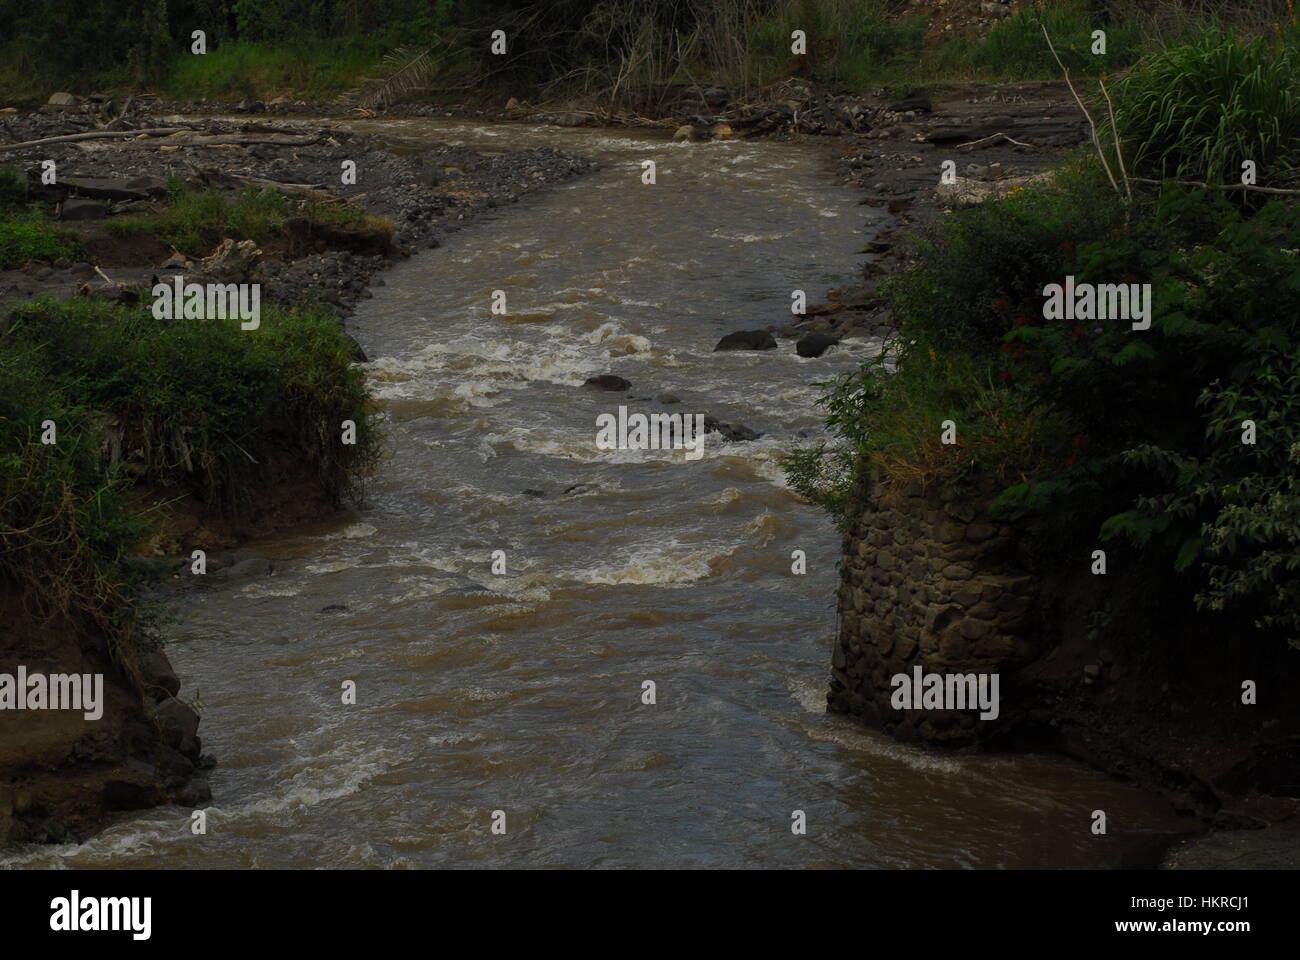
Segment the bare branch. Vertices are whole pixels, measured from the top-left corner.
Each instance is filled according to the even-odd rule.
[[[1050,50],[1062,72],[1066,83],[1081,110],[1090,124],[1091,137],[1108,178],[1112,186],[1118,194],[1122,193],[1100,144],[1095,123],[1091,114],[1083,103],[1070,79],[1067,69],[1057,54],[1045,25],[1041,26]]]

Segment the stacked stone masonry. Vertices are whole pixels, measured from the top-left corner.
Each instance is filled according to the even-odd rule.
[[[896,710],[891,704],[891,678],[921,666],[925,673],[998,674],[1001,696],[1005,700],[1011,675],[1035,656],[1030,616],[1038,589],[1037,580],[1021,566],[1014,528],[987,519],[993,484],[984,481],[975,494],[958,497],[948,491],[916,487],[883,491],[875,484],[856,503],[856,518],[845,537],[838,602],[841,628],[834,649],[828,706],[832,711],[852,714],[900,739],[925,741],[955,747],[977,744],[997,726],[998,720],[979,720],[979,710]]]

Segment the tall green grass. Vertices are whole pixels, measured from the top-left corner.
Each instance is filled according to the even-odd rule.
[[[1072,74],[1101,74],[1117,71],[1135,62],[1147,48],[1147,40],[1132,21],[1100,22],[1088,12],[1086,4],[1071,1],[1045,8],[1023,8],[999,23],[983,36],[959,36],[935,47],[925,62],[925,69],[944,76],[964,75],[974,78],[994,80],[1060,79],[1061,71],[1042,32],[1046,28],[1058,56]],[[1099,28],[1105,31],[1106,54],[1093,54],[1093,32]]]
[[[17,211],[11,210],[6,213],[0,210],[0,269],[7,269],[19,266],[29,261],[49,261],[65,258],[75,258],[81,251],[81,241],[76,235],[59,228],[42,213],[35,211]]]
[[[1262,177],[1300,167],[1300,61],[1295,46],[1264,37],[1240,38],[1231,33],[1213,30],[1147,58],[1114,90],[1115,118],[1130,174],[1151,178],[1173,178],[1199,180],[1218,184],[1240,182],[1243,161],[1254,161]]]
[[[381,57],[389,48],[380,37],[360,36],[346,39],[304,39],[288,43],[227,42],[202,56],[183,54],[176,57],[163,83],[162,93],[171,99],[186,100],[211,99],[215,100],[270,99],[280,95],[291,95],[299,99],[330,100],[359,85],[363,77],[372,75]]]

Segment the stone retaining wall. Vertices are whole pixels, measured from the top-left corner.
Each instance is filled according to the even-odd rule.
[[[1039,590],[1037,579],[1026,571],[1019,555],[1016,529],[989,521],[986,509],[995,488],[990,480],[976,485],[977,493],[960,496],[939,488],[883,490],[873,482],[858,495],[855,518],[845,538],[838,603],[841,625],[834,652],[829,710],[851,714],[899,738],[962,746],[975,744],[997,727],[998,719],[978,720],[979,709],[894,709],[891,678],[898,674],[912,675],[918,665],[928,674],[998,674],[1000,694],[1005,697],[1011,674],[1037,655],[1029,618]]]

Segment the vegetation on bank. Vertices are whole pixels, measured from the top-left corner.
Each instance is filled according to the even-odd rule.
[[[263,306],[258,330],[241,331],[238,320],[176,321],[156,319],[148,308],[77,297],[61,304],[45,298],[23,305],[0,322],[0,580],[40,598],[48,611],[75,609],[97,619],[121,647],[134,635],[136,612],[124,560],[149,533],[149,518],[133,513],[126,500],[132,483],[194,493],[219,513],[241,517],[276,477],[272,466],[290,461],[309,465],[323,491],[336,499],[354,494],[379,455],[379,439],[363,379],[334,315],[314,306],[292,311]],[[340,443],[342,421],[356,422],[356,445]]]
[[[1290,37],[1246,40],[1213,31],[1144,59],[1113,90],[1116,131],[1130,176],[1198,181],[1231,189],[1208,189],[1173,183],[1112,188],[1099,156],[1087,156],[1057,172],[1050,184],[954,213],[917,244],[915,265],[892,280],[886,292],[901,329],[885,360],[868,365],[838,382],[826,400],[836,443],[795,452],[787,464],[794,487],[845,520],[852,485],[873,472],[882,484],[943,483],[959,486],[974,475],[1001,477],[1004,488],[994,507],[1038,531],[1036,554],[1043,564],[1077,563],[1099,544],[1124,545],[1145,571],[1161,571],[1170,594],[1195,609],[1238,616],[1275,640],[1293,639],[1300,624],[1300,260],[1300,213],[1293,195],[1240,191],[1243,159],[1256,160],[1260,182],[1286,186],[1300,157],[1295,137],[1300,78]],[[1150,329],[1134,330],[1129,319],[1046,320],[1045,286],[1075,283],[1151,285]],[[944,420],[956,423],[956,444],[941,443]],[[1122,177],[1113,147],[1106,161]]]
[[[332,311],[314,305],[291,310],[263,304],[257,330],[242,331],[237,320],[168,320],[154,318],[146,295],[137,307],[88,298],[30,301],[0,316],[0,586],[21,590],[49,614],[60,612],[88,618],[105,634],[127,674],[135,677],[135,651],[148,632],[125,560],[151,532],[151,518],[133,512],[128,495],[134,484],[196,495],[217,515],[244,517],[286,462],[304,466],[323,493],[336,502],[359,494],[362,480],[377,460],[380,443],[361,371]],[[229,199],[213,191],[193,191],[174,182],[169,206],[154,218],[115,228],[151,230],[197,256],[223,236],[262,238],[283,230],[287,200],[254,189]],[[51,223],[37,204],[28,204],[25,181],[0,167],[0,267],[77,255],[80,240]],[[345,208],[331,208],[318,215],[350,221],[361,215]],[[340,443],[345,419],[356,423],[356,444]]]
[[[300,200],[288,197],[273,188],[250,186],[234,193],[214,188],[194,188],[173,177],[168,182],[168,196],[162,209],[157,213],[113,217],[104,223],[108,231],[117,235],[149,234],[190,256],[205,256],[221,239],[250,240],[259,244],[267,244],[282,237],[290,218],[301,218],[313,225],[358,226],[390,236],[394,227],[391,220],[368,215],[358,208],[347,204],[314,199]]]
[[[9,269],[33,260],[54,260],[75,255],[80,250],[80,241],[75,235],[61,229],[50,220],[43,211],[27,206],[27,184],[17,171],[10,167],[0,167],[0,269]]]
[[[427,51],[418,100],[524,97],[533,101],[569,97],[615,103],[644,102],[646,92],[666,83],[719,84],[743,97],[792,73],[838,90],[861,91],[873,86],[960,80],[1058,79],[1058,67],[1041,40],[1046,25],[1064,62],[1074,74],[1112,72],[1206,24],[1229,24],[1255,34],[1288,24],[1288,0],[1264,0],[1248,5],[1214,5],[1178,0],[1110,0],[1101,12],[1086,0],[1021,2],[1016,13],[981,33],[951,26],[886,0],[705,0],[666,3],[646,0],[126,0],[112,7],[88,7],[74,0],[16,0],[0,13],[0,101],[37,104],[55,89],[153,90],[173,99],[333,98],[393,69],[385,57],[398,50]],[[804,56],[791,55],[791,34],[803,29],[809,46]],[[207,54],[190,53],[192,31],[205,31]],[[507,52],[499,56],[490,49],[494,30],[505,31]],[[1106,55],[1092,54],[1094,29],[1106,30]],[[950,5],[978,16],[978,3]]]

